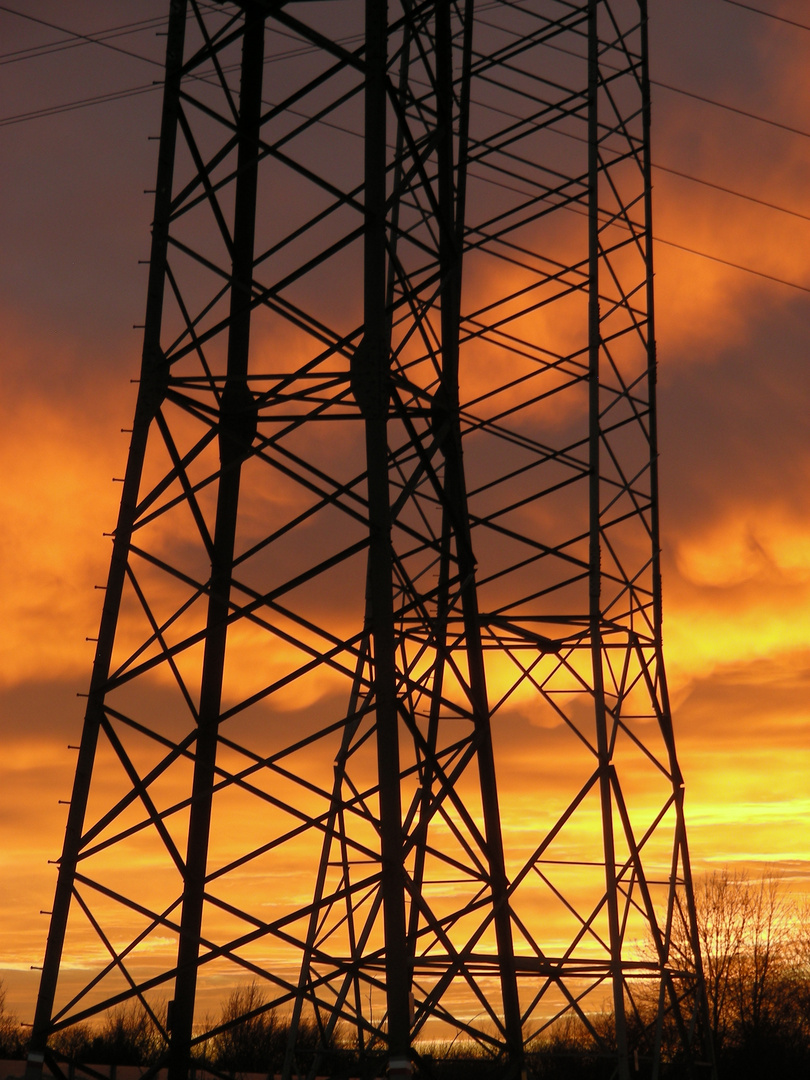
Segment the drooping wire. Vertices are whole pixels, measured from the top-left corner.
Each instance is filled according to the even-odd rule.
[[[165,19],[154,19],[125,24],[94,34],[84,34],[65,28],[0,3],[0,10],[46,27],[68,36],[64,39],[36,49],[20,50],[0,56],[0,64],[34,58],[73,47],[89,44],[97,44],[130,57],[163,68],[162,62],[110,44],[107,39],[165,25]],[[124,99],[161,89],[162,84],[158,81],[0,118],[0,127],[12,125]],[[804,138],[810,138],[809,132],[657,80],[651,80],[655,86]],[[770,202],[655,162],[653,168],[720,192],[810,222],[810,215]],[[656,242],[801,291],[810,292],[810,288],[661,237],[655,236]],[[809,31],[810,26],[767,12],[737,0],[723,0],[725,2]],[[544,43],[548,47],[583,60],[582,56],[561,46]],[[286,58],[301,50],[297,49],[274,54],[268,61]]]
[[[71,32],[65,31],[69,36],[45,45],[39,45],[0,54],[0,66],[21,62],[83,46],[90,43],[104,44],[108,39],[132,35],[149,30],[158,30],[166,25],[166,18],[160,17],[122,25],[85,37],[77,37]],[[15,12],[1,4],[0,10],[19,15],[24,18],[29,18],[22,13]]]
[[[21,12],[4,4],[0,4],[0,11],[16,16],[58,32],[78,39],[76,43],[95,44],[137,60],[163,68],[163,62],[140,54],[112,44],[106,40],[107,36],[114,36],[114,31],[104,32],[94,35],[87,35],[77,31],[72,31],[25,12]],[[155,19],[150,21],[155,24]],[[44,46],[46,50],[50,47]]]
[[[738,8],[744,9],[797,28],[810,31],[810,25],[764,10],[747,3],[742,2],[742,0],[723,0],[727,3]]]

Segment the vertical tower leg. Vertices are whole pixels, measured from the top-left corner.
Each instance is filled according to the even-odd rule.
[[[513,1068],[519,1071],[524,1053],[502,829],[491,730],[491,716],[482,643],[482,633],[476,586],[476,564],[470,532],[459,413],[459,347],[465,211],[466,164],[465,157],[467,133],[462,119],[458,163],[454,159],[455,132],[451,107],[453,96],[453,51],[449,4],[441,2],[436,4],[435,29],[437,100],[439,251],[442,284],[441,297],[442,371],[437,396],[447,431],[440,440],[445,463],[444,487],[448,516],[455,534],[471,693],[475,718],[477,755],[491,882],[493,909],[508,1055]],[[471,13],[468,7],[465,31],[471,42]],[[467,116],[464,104],[460,115]]]
[[[227,367],[220,403],[219,438],[220,471],[213,542],[198,725],[196,741],[175,992],[171,1012],[169,1080],[185,1080],[190,1063],[216,758],[226,652],[242,462],[249,456],[256,429],[256,406],[247,384],[253,294],[254,246],[264,54],[264,13],[261,5],[249,5],[245,12],[238,121],[236,133],[238,149],[233,236],[233,251]]]
[[[405,887],[402,861],[404,856],[400,788],[399,732],[394,635],[393,580],[387,434],[390,350],[386,304],[386,215],[387,5],[386,0],[366,0],[365,162],[364,269],[364,337],[354,362],[354,377],[366,384],[357,394],[364,418],[366,459],[368,482],[370,627],[373,646],[374,693],[376,701],[376,741],[379,784],[379,805],[389,1063],[389,1075],[396,1077],[410,1075],[410,985],[405,936]]]
[[[589,328],[589,380],[590,534],[589,538],[590,634],[594,708],[598,757],[599,791],[605,874],[605,888],[610,954],[611,983],[619,1080],[630,1079],[624,994],[623,953],[620,922],[613,815],[613,768],[604,685],[603,601],[601,584],[602,566],[601,517],[602,513],[601,432],[601,409],[600,379],[602,360],[602,337],[600,313],[600,196],[601,186],[599,122],[600,71],[599,0],[588,0],[588,100],[589,258],[588,322]]]
[[[104,694],[109,675],[118,618],[127,570],[127,554],[132,534],[149,428],[165,391],[167,371],[160,347],[160,338],[180,90],[186,23],[186,0],[170,0],[166,48],[166,72],[157,170],[155,207],[147,298],[142,370],[131,441],[109,571],[83,729],[62,851],[26,1067],[26,1078],[34,1080],[41,1075],[51,1024],[68,919],[73,899],[75,875],[83,844],[83,833],[100,730],[104,717]]]

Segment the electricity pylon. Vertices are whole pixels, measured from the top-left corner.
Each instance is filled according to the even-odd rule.
[[[456,1038],[507,1076],[520,1076],[569,1017],[624,1080],[637,1069],[651,1076],[671,1057],[695,1075],[709,1059],[682,801],[661,653],[646,8],[644,0],[493,0],[370,0],[333,4],[278,0],[172,0],[140,388],[33,1035],[30,1069],[36,1075],[50,1035],[128,1001],[141,1004],[161,1034],[171,1080],[183,1080],[218,1028],[203,1016],[220,994],[251,979],[291,1024],[284,1076],[315,1075],[328,1049],[408,1076],[426,1039]],[[316,1029],[317,1045],[305,1054],[296,1032]]]

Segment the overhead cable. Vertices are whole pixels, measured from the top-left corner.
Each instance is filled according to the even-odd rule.
[[[152,92],[160,88],[163,84],[159,81],[151,83],[0,118],[0,128],[39,118],[47,117]],[[162,63],[110,44],[104,38],[134,32],[155,24],[155,20],[126,24],[95,35],[87,35],[72,31],[0,4],[0,10],[40,24],[76,39],[75,44],[99,44],[115,51],[162,68]],[[749,195],[655,162],[653,168],[741,199],[810,222],[810,215]],[[809,139],[810,133],[692,92],[655,80],[651,80],[656,86]],[[791,288],[810,293],[810,288],[661,237],[656,236],[654,241]],[[734,0],[724,0],[735,6],[748,9],[767,16],[772,14]],[[65,41],[43,47],[43,52],[60,47],[70,47]],[[0,57],[0,62],[13,62],[18,53],[10,53]],[[776,16],[770,16],[807,30],[810,27]],[[584,59],[573,52],[545,43],[548,47]],[[29,50],[20,50],[22,59],[38,54]]]
[[[747,3],[742,2],[742,0],[724,0],[730,5],[756,13],[773,20],[778,21],[797,28],[810,31],[810,25],[764,10]]]
[[[810,138],[810,132],[800,129],[743,109],[713,99],[657,80],[650,80],[651,84],[675,93],[736,114],[805,138]]]
[[[166,25],[166,19],[161,17],[121,25],[100,32],[96,35],[88,35],[89,39],[78,37],[71,32],[65,31],[68,36],[44,45],[32,46],[0,54],[0,66],[38,58],[89,44],[103,44],[110,38],[129,36],[149,30],[156,30]],[[0,7],[0,10],[10,11],[7,7]]]
[[[96,44],[139,61],[163,68],[163,62],[112,44],[100,35],[87,35],[76,31],[72,31],[27,13],[19,11],[0,3],[0,10],[46,27],[57,32],[75,37],[85,43]]]

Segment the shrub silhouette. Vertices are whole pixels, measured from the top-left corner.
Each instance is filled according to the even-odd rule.
[[[223,1006],[219,1020],[205,1044],[203,1055],[206,1061],[220,1071],[231,1073],[253,1072],[269,1074],[282,1071],[288,1052],[309,1062],[317,1055],[320,1060],[320,1071],[327,1072],[336,1040],[326,1044],[322,1033],[312,1017],[302,1017],[298,1024],[294,1045],[290,1045],[291,1035],[291,1017],[270,1007],[265,995],[256,983],[234,989]]]
[[[24,1055],[27,1039],[27,1035],[15,1015],[6,1010],[6,992],[1,980],[0,983],[0,1058],[9,1059],[18,1059]]]

